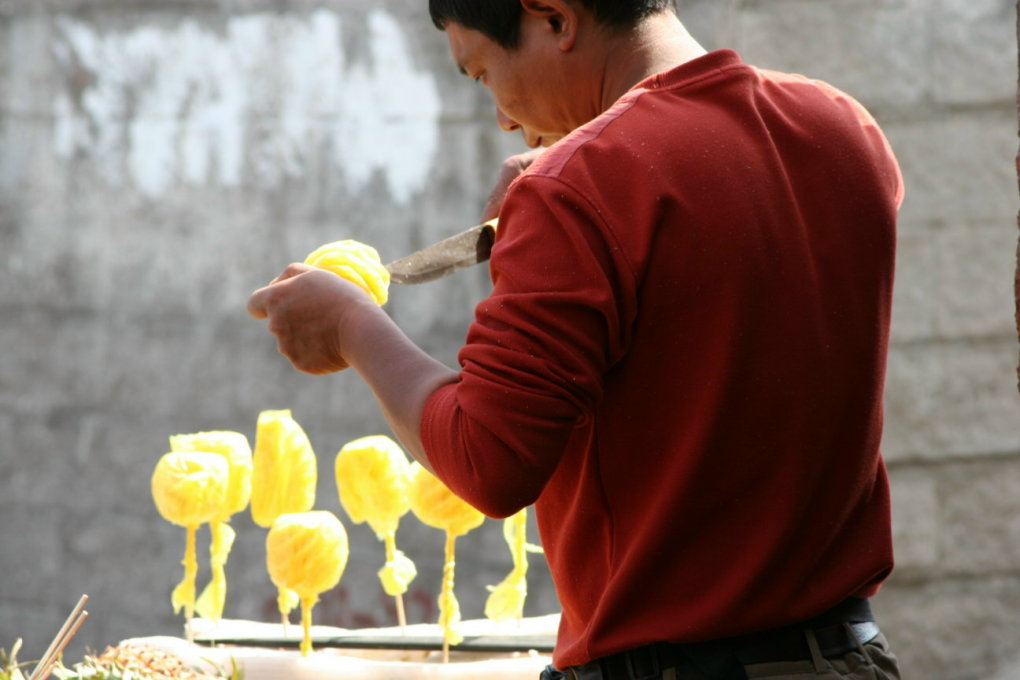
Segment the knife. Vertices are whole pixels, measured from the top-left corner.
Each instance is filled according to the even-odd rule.
[[[385,265],[390,274],[391,282],[399,284],[418,284],[447,276],[458,269],[474,265],[488,260],[495,237],[497,218],[488,221]]]

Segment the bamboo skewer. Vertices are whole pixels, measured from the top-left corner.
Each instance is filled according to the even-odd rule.
[[[406,617],[404,607],[402,594],[395,595],[396,611],[399,625],[402,635],[406,634]]]
[[[56,663],[59,656],[77,631],[88,614],[84,607],[88,599],[88,594],[83,594],[49,646],[30,676],[28,680],[42,680],[48,677]]]
[[[79,615],[63,640],[52,655],[43,672],[37,680],[45,680],[51,675],[65,648],[84,621],[88,616],[88,611],[82,611]]]

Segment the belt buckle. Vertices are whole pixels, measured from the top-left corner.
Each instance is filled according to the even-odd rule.
[[[870,622],[851,623],[850,626],[852,632],[857,641],[862,644],[866,644],[875,638],[880,632],[878,625],[874,622]]]

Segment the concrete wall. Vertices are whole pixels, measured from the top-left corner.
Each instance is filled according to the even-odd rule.
[[[278,356],[270,336],[243,312],[248,293],[324,241],[348,236],[375,245],[388,260],[473,223],[500,159],[521,144],[495,128],[487,93],[458,76],[421,0],[270,1],[0,0],[0,648],[24,636],[27,660],[39,654],[81,593],[89,592],[91,617],[74,642],[72,655],[138,634],[180,633],[167,600],[179,575],[184,532],[160,519],[149,496],[148,478],[171,433],[235,429],[253,437],[259,410],[290,407],[308,432],[321,461],[318,507],[340,511],[330,471],[335,451],[349,439],[388,430],[357,376],[304,377]],[[884,447],[893,479],[898,568],[874,604],[909,676],[949,680],[1020,677],[1020,422],[1011,291],[1017,215],[1014,8],[1009,0],[681,0],[681,15],[708,47],[735,46],[749,62],[825,78],[856,95],[878,116],[900,157],[909,190],[902,214]],[[431,285],[394,289],[388,311],[415,340],[452,365],[474,302],[487,292],[481,267]],[[390,602],[373,584],[383,551],[366,527],[349,525],[353,556],[344,579],[317,609],[317,622],[360,627],[391,621]],[[234,519],[239,534],[229,567],[228,616],[272,620],[272,590],[263,567],[263,532],[245,515]],[[510,567],[497,522],[490,523],[458,542],[458,591],[465,617],[480,616],[485,584],[497,582]],[[398,538],[422,572],[408,601],[411,621],[434,620],[442,535],[407,519]],[[546,570],[533,558],[529,616],[557,607]]]

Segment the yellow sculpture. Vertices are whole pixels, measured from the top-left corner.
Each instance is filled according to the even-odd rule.
[[[332,512],[322,510],[282,514],[275,519],[266,539],[267,566],[271,579],[278,589],[293,591],[301,600],[303,638],[300,649],[303,657],[311,653],[311,614],[320,594],[336,586],[339,582],[348,561],[349,549],[347,533],[340,521]]]
[[[221,454],[205,452],[170,452],[161,457],[151,478],[151,491],[158,511],[164,519],[186,528],[186,549],[183,561],[184,577],[171,593],[171,602],[175,613],[185,610],[189,639],[191,635],[190,622],[194,615],[195,598],[195,577],[197,573],[197,563],[195,547],[195,533],[199,525],[212,521],[223,514],[227,493],[229,469],[226,459]]]
[[[317,478],[317,464],[315,455],[307,435],[288,410],[265,410],[258,415],[253,461],[251,508],[253,522],[268,529],[281,514],[309,511],[314,506]],[[291,610],[297,605],[299,598],[294,592],[280,588],[278,595],[278,606],[285,624]]]
[[[527,509],[525,508],[504,520],[503,529],[504,538],[510,549],[513,565],[511,572],[497,586],[486,586],[491,591],[485,605],[484,612],[486,617],[498,622],[515,618],[519,623],[523,618],[523,610],[527,594],[527,585],[526,576],[528,567],[527,552],[543,552],[541,547],[527,543],[526,537],[527,527]]]
[[[252,454],[247,438],[241,433],[229,431],[211,431],[179,435],[170,436],[170,449],[175,452],[206,452],[220,454],[228,464],[228,483],[224,502],[219,514],[210,521],[211,542],[210,547],[211,581],[198,597],[195,608],[199,615],[217,621],[222,618],[225,605],[227,588],[225,568],[236,534],[229,524],[230,517],[246,508],[251,498]]]
[[[388,289],[390,281],[389,271],[383,266],[377,251],[372,247],[354,240],[342,240],[326,244],[315,250],[306,257],[305,263],[331,271],[345,279],[362,287],[370,296],[377,305],[381,306],[385,304],[388,298]]]
[[[385,546],[386,560],[378,575],[386,593],[395,598],[398,621],[402,629],[406,624],[402,596],[417,573],[414,563],[401,551],[396,548],[395,535],[401,517],[410,510],[409,488],[411,483],[412,467],[404,452],[397,443],[387,436],[373,435],[352,441],[342,447],[335,459],[335,476],[341,505],[354,523],[367,522]]]
[[[462,642],[463,636],[456,630],[461,618],[458,602],[454,594],[455,546],[456,538],[481,525],[486,517],[482,513],[456,495],[442,482],[415,461],[410,491],[411,510],[423,523],[446,532],[445,555],[441,593],[438,600],[439,608],[439,624],[443,631],[444,642],[443,649],[444,661],[448,660],[448,647]]]

